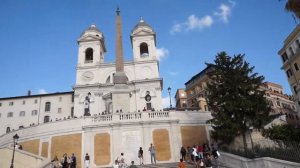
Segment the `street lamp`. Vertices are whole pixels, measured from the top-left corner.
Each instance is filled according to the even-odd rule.
[[[171,96],[171,90],[170,85],[167,90],[168,90],[170,102],[170,109],[172,109]]]
[[[13,168],[14,167],[13,162],[14,164],[14,160],[15,148],[17,141],[19,138],[18,134],[15,134],[13,137],[14,143],[13,150],[13,154],[10,168]]]

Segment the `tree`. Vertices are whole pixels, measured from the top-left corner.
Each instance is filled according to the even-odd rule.
[[[282,143],[287,145],[292,142],[299,143],[300,141],[300,129],[295,127],[291,125],[286,124],[284,125],[275,125],[268,129],[263,130],[263,136],[264,136],[272,140],[277,142],[278,144],[282,144]]]
[[[300,18],[300,0],[287,0],[285,7],[286,10],[290,12],[293,12],[297,18]]]
[[[214,129],[212,136],[214,139],[227,144],[231,143],[236,136],[242,135],[245,151],[247,148],[246,139],[246,135],[249,131],[250,128],[261,129],[267,120],[268,122],[270,109],[264,96],[265,92],[259,88],[261,87],[264,77],[260,76],[256,73],[253,73],[254,67],[249,67],[249,63],[244,60],[244,55],[241,54],[231,57],[225,52],[221,52],[217,54],[214,64],[206,64],[211,68],[207,73],[210,79],[207,90],[208,90],[208,105],[212,112],[212,118],[210,121]]]

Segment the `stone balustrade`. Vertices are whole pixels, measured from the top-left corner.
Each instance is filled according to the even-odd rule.
[[[112,122],[129,121],[143,121],[154,120],[169,119],[170,117],[170,113],[172,113],[173,112],[165,111],[152,111],[150,112],[145,112],[127,113],[120,113],[101,115],[93,116],[91,117],[93,123],[104,122]]]

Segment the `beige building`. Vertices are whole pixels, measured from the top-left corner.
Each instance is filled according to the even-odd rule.
[[[208,70],[209,72],[209,67],[206,67],[206,68],[194,76],[188,81],[185,83],[187,96],[187,106],[190,108],[197,108],[200,110],[207,111],[209,110],[207,105],[206,96],[207,95],[206,91],[207,83],[209,79],[207,75]]]
[[[265,90],[266,94],[266,98],[268,102],[272,109],[270,115],[280,115],[285,114],[286,116],[286,121],[291,124],[294,125],[298,123],[298,118],[295,104],[292,97],[284,93],[283,87],[281,85],[269,82],[264,82],[261,88]]]
[[[206,96],[207,95],[206,90],[207,84],[209,79],[207,75],[209,68],[207,67],[199,73],[192,77],[189,81],[185,83],[186,87],[185,91],[186,93],[186,99],[179,94],[184,94],[184,89],[178,89],[175,97],[176,99],[176,108],[182,108],[181,103],[186,100],[187,104],[187,108],[198,108],[204,111],[208,111],[207,101]],[[285,114],[287,122],[294,125],[298,123],[298,118],[295,104],[291,96],[288,96],[284,91],[283,87],[278,84],[270,82],[264,82],[260,89],[265,90],[266,94],[265,96],[268,102],[272,109],[270,115],[276,115]]]
[[[300,88],[300,73],[299,69],[300,59],[300,31],[300,25],[297,25],[297,26],[289,35],[284,41],[284,45],[283,46],[279,51],[278,53],[281,57],[283,64],[282,68],[286,73],[293,95],[294,100],[296,104],[298,113],[298,117],[299,117],[300,105],[300,92],[299,94]]]
[[[177,89],[175,96],[176,104],[176,109],[185,109],[187,106],[187,95],[185,91],[185,89],[181,88],[182,89]]]

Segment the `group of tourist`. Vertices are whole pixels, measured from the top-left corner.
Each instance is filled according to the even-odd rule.
[[[122,154],[116,159],[114,164],[113,167],[114,168],[137,168],[135,164],[134,165],[134,161],[131,161],[131,165],[127,167],[127,165],[125,161],[124,153],[120,153]],[[156,150],[153,144],[150,144],[150,146],[148,150],[150,152],[151,162],[152,164],[156,164]],[[140,163],[140,165],[143,165],[144,163],[144,152],[141,146],[138,150],[138,156]]]
[[[185,168],[185,165],[183,161],[190,162],[192,162],[195,166],[195,168],[211,168],[212,166],[212,158],[214,158],[217,166],[218,164],[217,160],[220,154],[219,153],[216,148],[217,147],[212,147],[212,149],[206,144],[201,145],[199,144],[198,146],[194,145],[193,147],[188,146],[187,148],[181,147],[180,153],[181,155],[180,163],[179,164],[179,168]]]
[[[76,160],[76,155],[75,157],[74,153],[70,156],[66,155],[68,154],[67,153],[63,154],[62,159],[61,157],[60,161],[56,155],[52,161],[52,164],[54,168],[76,168],[77,161]]]

